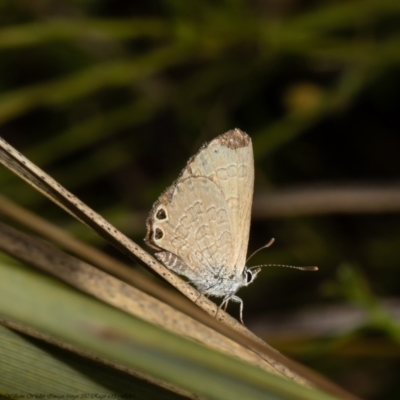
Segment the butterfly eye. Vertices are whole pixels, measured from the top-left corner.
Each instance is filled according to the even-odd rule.
[[[162,208],[158,210],[156,214],[156,218],[159,220],[163,220],[167,218],[166,211]]]
[[[164,235],[162,230],[158,228],[156,228],[155,233],[154,235],[155,239],[161,239]]]
[[[247,270],[246,273],[246,283],[248,284],[252,282],[254,278],[253,272],[251,270]]]

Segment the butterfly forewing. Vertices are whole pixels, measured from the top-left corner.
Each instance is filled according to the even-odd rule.
[[[233,246],[229,266],[236,269],[235,273],[241,272],[245,264],[249,236],[254,180],[254,168],[253,151],[250,137],[239,129],[235,129],[221,135],[203,147],[188,163],[181,176],[182,178],[192,175],[200,175],[209,177],[220,187],[224,195],[231,225],[233,240]]]

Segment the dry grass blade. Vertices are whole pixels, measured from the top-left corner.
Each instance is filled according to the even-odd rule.
[[[268,398],[278,399],[315,400],[339,400],[336,396],[302,386],[276,375],[267,373],[258,367],[171,332],[121,311],[74,289],[54,278],[22,265],[8,262],[1,262],[0,267],[3,278],[0,282],[1,291],[4,295],[0,304],[0,314],[10,320],[27,325],[40,332],[44,332],[58,340],[65,341],[94,354],[127,367],[166,381],[207,398],[226,400],[237,398],[260,400]],[[30,376],[36,372],[29,369],[22,372]],[[2,363],[2,371],[7,372],[7,363]],[[161,396],[151,396],[145,398],[165,398]],[[3,349],[6,355],[11,353]]]
[[[56,277],[76,288],[134,316],[180,335],[191,339],[256,365],[270,372],[278,373],[272,366],[254,352],[240,345],[160,301],[80,260],[67,254],[40,240],[18,231],[0,222],[0,249],[26,263],[32,264],[39,269]]]
[[[198,300],[200,295],[196,290],[158,262],[146,252],[65,189],[2,139],[0,139],[0,161],[6,166],[61,207],[87,225],[124,253],[136,258],[159,274],[171,284],[211,315],[215,315],[217,308],[215,304],[203,296]],[[285,376],[301,383],[308,381],[325,390],[346,399],[355,399],[355,397],[324,378],[288,359],[269,346],[230,316],[224,312],[219,312],[217,320],[199,313],[195,317],[217,331],[256,352],[274,368]],[[227,325],[221,324],[217,321],[222,321]]]

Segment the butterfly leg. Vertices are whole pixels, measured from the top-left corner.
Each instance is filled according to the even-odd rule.
[[[220,309],[224,309],[222,310],[226,311],[227,307],[228,304],[230,299],[231,299],[231,295],[230,294],[226,296],[225,296],[223,300],[219,306],[214,317],[215,318],[216,318],[218,314]]]
[[[240,303],[240,321],[244,326],[243,317],[243,303],[242,299],[237,296],[234,295],[229,298],[230,299]]]

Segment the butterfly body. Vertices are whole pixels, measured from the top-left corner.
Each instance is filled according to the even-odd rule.
[[[259,270],[250,270],[245,265],[249,235],[254,179],[254,167],[252,146],[250,137],[238,129],[234,129],[216,138],[203,146],[197,154],[190,159],[178,178],[159,198],[154,205],[147,221],[147,234],[145,240],[150,246],[160,251],[155,256],[174,272],[186,276],[202,294],[224,298],[222,304],[226,305],[229,300],[243,302],[234,294],[242,287],[253,281]]]
[[[186,276],[195,287],[203,294],[208,296],[225,297],[237,292],[241,287],[246,286],[254,280],[255,271],[251,270],[246,267],[244,267],[242,274],[236,276],[231,273],[229,267],[223,265],[215,268],[216,272],[214,275],[200,276],[199,278],[198,274],[192,272],[180,258],[174,254],[166,251],[155,253],[158,260],[160,261],[170,269],[179,274]]]

